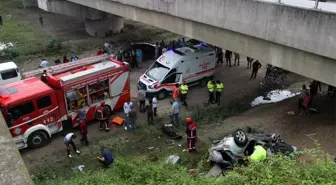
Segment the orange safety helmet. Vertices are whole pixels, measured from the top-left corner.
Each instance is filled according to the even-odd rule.
[[[187,117],[186,119],[186,123],[191,123],[192,122],[192,118],[191,117]]]
[[[105,101],[101,101],[100,103],[101,105],[105,105]]]

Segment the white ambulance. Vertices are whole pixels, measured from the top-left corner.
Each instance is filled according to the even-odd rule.
[[[158,99],[162,99],[166,98],[173,89],[177,83],[181,84],[183,80],[188,84],[192,83],[197,82],[202,86],[206,86],[208,80],[212,78],[214,74],[215,70],[216,61],[215,50],[210,47],[200,45],[198,46],[192,46],[184,47],[174,50],[170,50],[160,56],[149,68],[140,78],[138,84],[138,89],[142,88],[147,91],[147,96],[152,97],[153,95],[157,95]]]

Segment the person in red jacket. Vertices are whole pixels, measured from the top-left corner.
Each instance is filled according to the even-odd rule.
[[[105,102],[103,101],[101,101],[101,105],[97,107],[96,113],[97,115],[97,120],[99,120],[100,124],[100,128],[101,132],[103,130],[108,131],[110,130],[108,126],[107,120],[104,109]]]
[[[104,52],[100,47],[97,52],[97,56],[105,54],[104,53]]]
[[[84,142],[85,145],[87,146],[89,144],[87,136],[88,131],[86,122],[85,120],[81,120],[80,122],[79,129],[80,127],[80,132],[82,136],[81,141]]]
[[[187,117],[186,120],[186,129],[187,139],[188,151],[191,152],[196,151],[196,143],[197,139],[196,130],[197,126],[195,122],[193,122],[191,117]]]

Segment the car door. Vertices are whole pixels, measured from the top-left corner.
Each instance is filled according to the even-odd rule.
[[[161,82],[161,86],[164,86],[166,90],[170,91],[174,91],[173,90],[176,85],[177,84],[181,84],[183,80],[183,74],[179,72],[174,72],[176,73],[173,73],[169,75]]]
[[[45,95],[36,99],[36,106],[38,114],[38,115],[42,117],[39,119],[38,123],[41,123],[45,125],[48,125],[57,121],[57,119],[59,108],[58,108],[56,99],[55,94],[47,94],[49,95]]]

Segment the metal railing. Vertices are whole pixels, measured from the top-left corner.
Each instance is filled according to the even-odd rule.
[[[320,0],[315,0],[315,3],[314,7],[311,8],[318,9],[318,7]],[[276,1],[280,4],[284,4],[285,3],[281,1],[283,0],[278,0]]]

